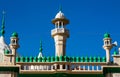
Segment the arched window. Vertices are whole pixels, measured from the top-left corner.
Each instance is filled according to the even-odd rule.
[[[109,43],[109,41],[107,41],[107,46]]]
[[[15,44],[15,40],[12,40],[12,44]]]

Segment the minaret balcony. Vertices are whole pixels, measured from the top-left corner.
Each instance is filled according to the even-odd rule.
[[[106,50],[111,50],[113,46],[112,44],[110,45],[103,45],[103,48]]]
[[[52,36],[59,35],[67,35],[65,36],[69,37],[69,30],[68,30],[64,28],[56,28],[52,30],[51,33]]]

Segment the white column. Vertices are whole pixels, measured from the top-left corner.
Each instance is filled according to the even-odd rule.
[[[78,66],[79,70],[81,69],[80,66],[81,65]]]
[[[42,70],[44,70],[44,65],[42,65]]]
[[[106,49],[106,62],[109,63],[110,61],[110,50],[108,49]]]
[[[53,70],[53,65],[51,65],[51,70]]]
[[[63,65],[61,63],[60,65],[60,70],[64,69],[63,68]]]
[[[42,70],[42,66],[40,64],[39,69],[40,70]]]
[[[83,65],[83,70],[85,70],[85,65]]]
[[[80,66],[82,65],[79,65],[79,69],[80,71],[82,67]]]
[[[27,70],[25,68],[25,65],[23,65],[23,70]]]
[[[34,70],[34,66],[32,64],[31,66],[31,70]]]
[[[98,72],[99,69],[99,66],[97,64],[96,68]]]
[[[37,65],[37,70],[39,70],[39,65]]]
[[[34,65],[34,70],[36,70],[36,65]]]
[[[57,70],[57,64],[54,64],[55,70]]]
[[[46,70],[48,70],[48,65],[46,65]]]
[[[42,65],[42,70],[44,70],[44,65]]]
[[[27,67],[29,66],[25,65],[25,69],[28,70]]]
[[[92,71],[94,71],[94,66],[92,64]]]
[[[90,65],[88,65],[88,72],[90,69]]]
[[[41,70],[41,65],[39,65],[39,70]]]

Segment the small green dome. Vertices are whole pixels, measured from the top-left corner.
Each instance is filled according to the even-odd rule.
[[[15,33],[12,33],[12,37],[18,37],[18,33],[17,32],[13,32]]]
[[[6,49],[4,52],[5,54],[9,54],[10,51]]]
[[[110,34],[109,33],[105,33],[104,36],[104,38],[110,38]]]
[[[1,31],[2,36],[3,35],[5,34],[5,30],[3,28]]]
[[[114,55],[117,55],[118,54],[117,51],[114,51]]]

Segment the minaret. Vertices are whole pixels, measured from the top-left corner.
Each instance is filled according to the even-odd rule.
[[[43,50],[42,45],[42,41],[40,41],[40,45],[38,58],[43,57],[42,50]]]
[[[110,50],[112,49],[113,45],[111,42],[112,42],[112,39],[110,38],[110,34],[106,33],[104,35],[104,40],[103,38],[104,43],[103,48],[105,49],[106,53],[106,62],[109,63],[110,63]]]
[[[54,38],[55,44],[55,50],[56,54],[54,55],[59,56],[65,56],[66,48],[66,41],[69,36],[69,30],[68,30],[65,28],[66,26],[69,22],[69,20],[65,18],[64,13],[63,15],[61,8],[60,10],[56,15],[54,19],[53,18],[52,22],[55,26],[55,27],[51,32],[52,37]]]
[[[10,58],[7,56],[5,55],[7,54],[11,53],[10,52],[9,46],[7,45],[4,39],[5,31],[5,12],[3,11],[2,24],[1,30],[0,33],[1,33],[0,40],[0,62],[7,63],[5,62],[9,63],[10,62]]]
[[[15,31],[12,35],[12,37],[10,39],[10,45],[9,45],[12,52],[13,58],[12,57],[12,61],[15,65],[16,52],[17,48],[19,48],[18,39],[19,41],[18,35]]]

